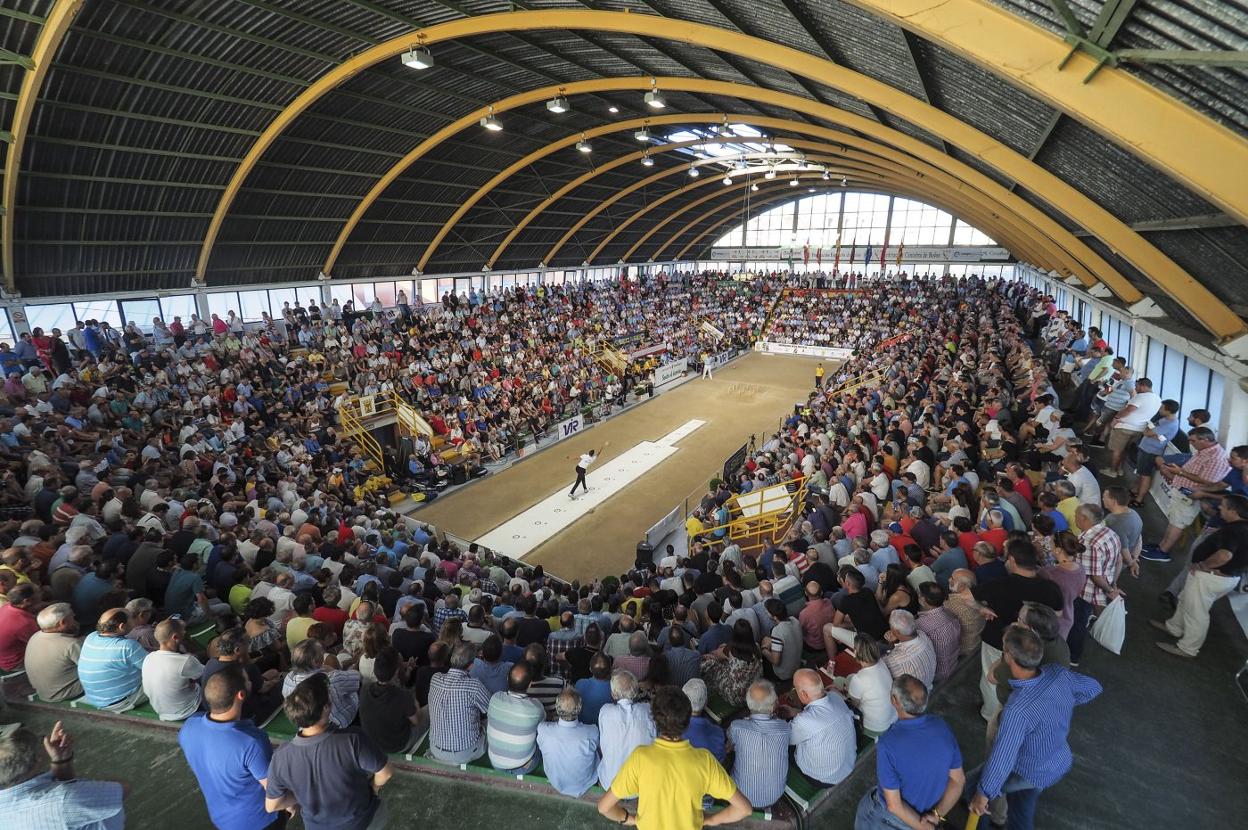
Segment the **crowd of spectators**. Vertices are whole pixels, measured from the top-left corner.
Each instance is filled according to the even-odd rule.
[[[851,773],[860,747],[877,740],[879,784],[859,805],[858,827],[934,827],[961,798],[1014,828],[1032,827],[1038,798],[1073,765],[1067,738],[1073,708],[1101,692],[1096,681],[1077,672],[1092,618],[1123,593],[1117,583],[1147,549],[1168,556],[1198,514],[1176,498],[1167,511],[1175,533],[1146,549],[1128,488],[1103,485],[1086,448],[1100,439],[1137,465],[1220,503],[1191,553],[1198,572],[1172,589],[1178,611],[1162,625],[1188,657],[1199,649],[1217,593],[1248,564],[1240,449],[1233,466],[1206,428],[1191,431],[1192,458],[1163,460],[1161,411],[1178,412],[1139,379],[1124,401],[1100,368],[1108,348],[1022,284],[970,279],[865,287],[889,332],[913,320],[913,336],[860,350],[749,456],[736,480],[708,492],[690,522],[690,549],[587,584],[567,583],[469,546],[463,549],[353,493],[359,453],[337,436],[324,371],[364,393],[389,381],[435,422],[501,440],[516,406],[575,401],[603,370],[586,362],[575,342],[635,330],[643,313],[648,336],[703,352],[703,319],[746,346],[766,316],[756,305],[775,290],[757,284],[716,303],[701,296],[714,274],[683,283],[538,289],[445,300],[437,315],[400,304],[395,313],[290,310],[286,339],[259,332],[175,333],[173,347],[79,353],[68,368],[39,359],[5,395],[11,414],[1,444],[9,522],[0,529],[0,669],[24,668],[39,699],[124,711],[143,706],[182,728],[181,745],[219,828],[279,826],[297,810],[307,826],[383,827],[390,754],[421,750],[445,765],[484,764],[519,775],[540,770],[559,793],[576,798],[601,785],[600,812],[617,822],[662,828],[724,823],[778,803],[793,775],[813,787],[836,786]],[[783,542],[745,550],[713,527],[733,515],[733,491],[802,481],[807,497]],[[983,769],[965,773],[957,740],[939,717],[926,713],[930,694],[966,660],[977,661],[989,752]],[[61,781],[67,738],[51,736],[52,774],[36,775],[35,738],[21,729],[0,738],[19,761],[0,766],[0,811],[37,809]],[[61,805],[93,801],[120,816],[121,788],[61,793]],[[275,751],[258,723],[284,716],[299,734]],[[852,379],[880,371],[884,382],[853,388]],[[729,806],[703,815],[707,795]]]

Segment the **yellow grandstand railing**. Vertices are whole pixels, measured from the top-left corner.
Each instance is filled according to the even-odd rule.
[[[770,308],[762,326],[759,331],[759,338],[765,340],[776,312],[785,296],[792,290],[788,288],[783,288],[781,292],[777,295]]]
[[[730,512],[739,514],[727,523],[703,529],[699,535],[704,539],[714,539],[721,530],[725,533],[719,537],[739,546],[743,553],[754,553],[781,542],[799,516],[807,494],[807,476],[784,483],[791,488],[796,485],[783,505],[773,510],[747,516],[743,514],[735,496],[727,502]]]
[[[886,372],[880,369],[870,371],[849,379],[836,387],[825,390],[828,396],[847,394],[863,387],[872,385],[879,386],[886,377]]]
[[[379,474],[383,473],[385,468],[383,451],[379,443],[366,427],[362,419],[362,412],[359,399],[355,398],[344,403],[338,410],[339,418],[339,424],[343,434],[354,441],[364,454],[367,460],[373,464],[375,471]]]

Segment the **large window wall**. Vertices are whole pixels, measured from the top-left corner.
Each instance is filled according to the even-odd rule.
[[[764,211],[720,236],[712,247],[800,247],[805,246],[832,248],[840,237],[842,267],[848,267],[851,260],[862,268],[869,246],[872,254],[871,270],[878,271],[881,248],[887,239],[886,271],[899,269],[894,256],[901,247],[903,259],[900,267],[910,273],[945,273],[944,264],[908,263],[904,258],[905,246],[956,245],[996,245],[991,237],[938,208],[918,201],[875,193],[843,192],[807,196]],[[990,269],[997,275],[1002,275],[1001,265],[978,269],[971,265],[969,273],[981,273]],[[750,263],[756,267],[775,265],[764,270],[783,270],[789,263]],[[794,266],[801,271],[802,263],[795,261]],[[818,264],[812,260],[808,267],[817,268]],[[828,268],[831,264],[825,261],[821,267]]]

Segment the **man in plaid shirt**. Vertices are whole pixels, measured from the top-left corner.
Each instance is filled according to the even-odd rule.
[[[1168,526],[1159,545],[1146,545],[1141,552],[1141,558],[1148,561],[1167,563],[1172,562],[1171,551],[1184,531],[1200,514],[1200,504],[1181,491],[1202,488],[1220,488],[1221,482],[1231,471],[1228,455],[1211,429],[1202,425],[1188,432],[1193,455],[1182,467],[1159,461],[1158,468],[1173,489],[1167,513]]]
[[[560,656],[575,648],[582,646],[584,642],[582,635],[577,629],[573,612],[565,611],[560,616],[560,629],[550,634],[547,640],[546,647],[548,658],[547,673],[553,675],[562,675],[564,670],[560,663]]]
[[[1080,532],[1079,542],[1084,548],[1078,559],[1087,576],[1081,595],[1073,601],[1074,621],[1068,640],[1071,656],[1071,665],[1078,665],[1086,639],[1088,624],[1093,613],[1104,608],[1122,593],[1115,586],[1122,559],[1121,538],[1104,521],[1104,509],[1095,505],[1083,504],[1078,507],[1075,515],[1076,525]]]
[[[436,635],[441,632],[442,626],[448,619],[456,618],[466,622],[468,617],[460,607],[460,596],[456,593],[450,593],[443,600],[443,606],[437,609],[433,618],[433,631]]]
[[[459,765],[479,758],[487,751],[482,719],[488,712],[490,695],[482,683],[467,673],[476,655],[476,647],[464,641],[454,648],[448,672],[434,675],[430,683],[428,703],[430,718],[430,733],[431,751],[434,758],[448,764]]]

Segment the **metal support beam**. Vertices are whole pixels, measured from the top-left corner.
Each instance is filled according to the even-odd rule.
[[[988,0],[948,0],[935,4],[927,0],[848,0],[881,18],[907,29],[993,71],[1027,93],[1067,113],[1135,155],[1178,180],[1201,197],[1248,223],[1248,140],[1124,70],[1107,67],[1100,69],[1095,84],[1084,83],[1084,76],[1102,60],[1071,49],[1063,39]],[[1067,60],[1067,71],[1059,68]]]
[[[35,65],[33,60],[28,56],[20,54],[4,48],[0,46],[0,64],[17,65],[29,70],[33,69]]]
[[[1130,227],[1134,232],[1141,233],[1192,230],[1233,227],[1238,227],[1241,223],[1224,214],[1209,214],[1211,215],[1194,216],[1162,220],[1149,220],[1132,223]],[[1074,234],[1079,237],[1091,237],[1091,233],[1079,231]]]
[[[1114,55],[1120,62],[1223,67],[1240,68],[1248,66],[1248,50],[1172,50],[1150,49],[1124,49],[1116,51]]]
[[[1137,0],[1106,0],[1099,13],[1097,18],[1088,34],[1088,38],[1101,47],[1109,47],[1117,33],[1129,17],[1136,4]]]
[[[3,188],[2,215],[0,219],[0,242],[2,246],[3,284],[8,293],[16,292],[16,277],[14,267],[14,251],[15,213],[23,150],[35,103],[54,56],[71,25],[84,0],[58,0],[40,30],[31,57],[35,67],[24,74],[10,127],[12,138],[7,151]]]
[[[1084,31],[1081,24],[1068,4],[1063,0],[1047,0],[1048,4],[1058,15],[1061,19],[1067,31],[1071,34],[1083,37]]]
[[[1033,161],[1043,148],[1057,127],[1063,116],[1061,110],[1054,110],[1042,132],[1033,145],[1027,156],[1029,161]],[[1010,184],[1009,190],[1014,193],[1019,183],[1015,181]]]
[[[704,24],[627,13],[555,9],[474,16],[432,26],[420,32],[428,45],[496,32],[579,29],[653,36],[753,57],[772,66],[798,74],[869,101],[983,159],[1097,235],[1159,285],[1218,337],[1230,337],[1247,328],[1242,320],[1176,264],[1087,197],[986,134],[890,86],[799,50]],[[1169,168],[1201,195],[1227,208],[1232,215],[1248,219],[1248,164],[1234,164],[1248,153],[1248,142],[1129,75],[1115,70],[1099,82],[1094,101],[1087,88],[1047,68],[1061,59],[1062,41],[980,0],[947,0],[935,18],[943,18],[947,9],[955,9],[958,26],[943,25],[914,0],[884,4],[879,0],[852,0],[859,4],[880,5],[877,14],[897,20],[896,7],[906,7],[910,15],[900,22],[910,28],[937,28],[930,37],[973,57],[981,47],[1000,60],[982,60],[1028,88],[1036,85],[1046,98],[1058,95],[1066,107],[1148,160]],[[408,33],[350,58],[321,77],[290,103],[253,145],[228,184],[208,229],[197,267],[197,278],[202,281],[221,224],[251,170],[284,129],[328,92],[356,74],[409,48],[414,34]],[[800,112],[833,111],[835,122],[880,138],[921,158],[945,167],[931,157],[950,158],[923,142],[862,118],[800,98]],[[1118,276],[1115,290],[1128,303],[1139,299],[1139,291]],[[1008,46],[1008,55],[997,55],[1002,45]]]

